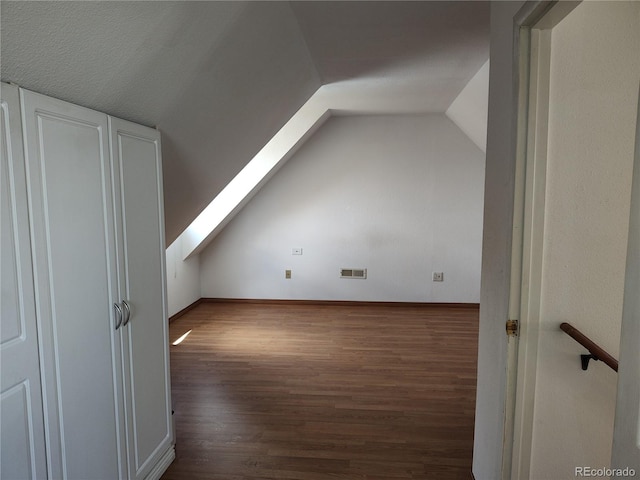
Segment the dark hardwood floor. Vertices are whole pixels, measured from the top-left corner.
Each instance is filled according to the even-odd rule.
[[[176,459],[162,478],[166,480],[199,479],[225,480],[428,479],[470,479],[475,405],[478,309],[468,307],[203,303],[170,325],[172,342],[191,329],[190,335],[179,346],[171,346],[172,391],[177,436]]]

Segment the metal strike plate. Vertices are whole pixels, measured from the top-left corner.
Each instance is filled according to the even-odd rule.
[[[506,323],[506,330],[507,336],[518,336],[518,321],[516,320],[508,320]]]

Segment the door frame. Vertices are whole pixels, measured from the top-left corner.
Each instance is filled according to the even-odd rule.
[[[625,278],[625,287],[620,347],[620,367],[618,378],[611,465],[613,469],[621,469],[611,478],[624,478],[624,470],[640,471],[640,459],[637,455],[640,448],[640,415],[638,402],[640,397],[640,387],[637,375],[639,357],[637,353],[637,342],[640,337],[640,319],[638,315],[640,304],[636,293],[640,284],[638,268],[640,257],[637,246],[640,242],[640,95],[639,93],[631,200],[630,220]]]
[[[542,278],[542,239],[544,235],[544,216],[546,180],[550,58],[551,50],[551,29],[566,17],[581,1],[528,1],[514,18],[514,79],[517,97],[515,117],[516,127],[515,149],[516,157],[509,306],[509,320],[518,320],[518,339],[509,339],[507,354],[507,376],[504,433],[502,479],[527,480],[530,472],[535,391],[536,387],[538,342],[540,321],[539,314],[539,302]]]

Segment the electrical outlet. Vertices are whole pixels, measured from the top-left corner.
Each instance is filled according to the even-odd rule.
[[[285,270],[285,278],[287,279],[291,279],[291,270]]]
[[[436,282],[443,282],[444,280],[444,273],[442,272],[433,272],[433,281]]]

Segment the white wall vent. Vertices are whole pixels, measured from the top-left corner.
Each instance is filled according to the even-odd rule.
[[[367,269],[340,268],[340,278],[365,279],[367,278]]]

